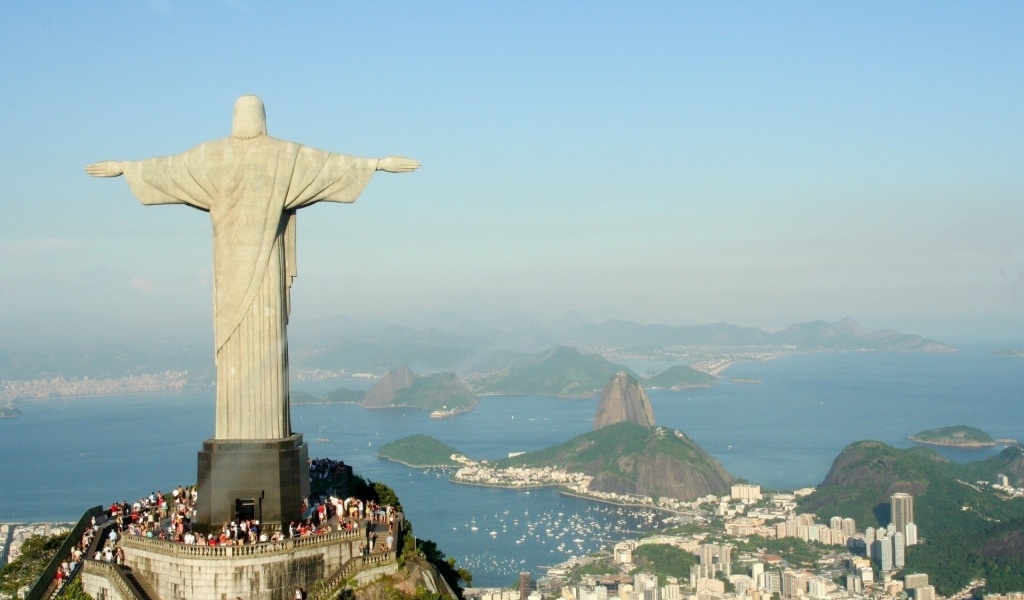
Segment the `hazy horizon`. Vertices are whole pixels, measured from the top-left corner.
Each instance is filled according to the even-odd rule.
[[[167,156],[228,134],[235,97],[254,92],[266,101],[269,135],[359,157],[400,154],[422,160],[423,168],[411,175],[378,174],[354,205],[323,203],[300,211],[292,324],[340,315],[387,315],[438,311],[615,316],[645,323],[700,325],[721,322],[775,331],[795,323],[851,317],[870,330],[893,329],[947,342],[1019,343],[1024,337],[1024,118],[1018,102],[1024,95],[1024,5],[1017,3],[744,5],[655,2],[638,4],[438,3],[261,5],[238,1],[183,5],[157,1],[131,5],[10,5],[0,26],[3,187],[0,191],[0,349],[15,341],[76,335],[211,335],[211,229],[207,214],[181,206],[143,207],[121,179],[92,179],[82,172],[88,162]]]

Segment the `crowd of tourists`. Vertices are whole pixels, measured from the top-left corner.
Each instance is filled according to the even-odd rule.
[[[366,521],[366,538],[359,548],[361,555],[394,550],[397,511],[391,505],[380,505],[374,501],[352,497],[342,498],[331,496],[315,498],[311,505],[303,505],[303,520],[291,522],[285,530],[264,531],[258,519],[243,519],[224,523],[220,529],[205,535],[191,527],[198,493],[194,486],[178,486],[168,494],[156,491],[131,503],[125,501],[112,503],[101,518],[95,518],[57,570],[56,579],[58,589],[70,578],[85,556],[97,535],[107,536],[96,545],[92,559],[119,564],[124,564],[124,552],[116,542],[125,534],[191,545],[226,546],[274,542],[329,533],[335,531],[359,531],[361,522]],[[327,459],[311,459],[309,463],[310,481],[343,480],[353,472],[344,462]],[[377,530],[382,530],[386,524],[387,534],[384,543],[379,543]]]

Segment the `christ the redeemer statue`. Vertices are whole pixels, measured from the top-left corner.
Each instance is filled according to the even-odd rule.
[[[319,201],[354,202],[377,170],[396,173],[417,170],[419,161],[398,157],[371,159],[332,153],[269,137],[266,133],[265,111],[261,99],[247,94],[236,101],[231,137],[204,143],[180,155],[136,161],[106,161],[87,166],[87,174],[103,178],[124,175],[133,193],[144,204],[186,204],[210,213],[213,226],[214,305],[217,375],[215,439],[222,440],[261,440],[285,438],[291,435],[286,327],[289,313],[289,289],[295,274],[295,210]]]

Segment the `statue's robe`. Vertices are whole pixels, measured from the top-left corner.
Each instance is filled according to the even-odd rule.
[[[145,205],[182,203],[210,212],[214,235],[214,308],[217,372],[215,439],[279,439],[291,435],[288,376],[287,326],[290,282],[295,275],[295,210],[318,201],[354,202],[376,170],[377,160],[330,153],[265,136],[249,139],[230,138],[204,143],[180,155],[121,163],[132,193]]]

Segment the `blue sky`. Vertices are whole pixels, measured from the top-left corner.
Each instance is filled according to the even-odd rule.
[[[795,322],[852,316],[870,329],[891,328],[946,339],[1020,339],[1024,326],[1024,3],[517,2],[261,3],[231,2],[12,3],[0,25],[0,172],[5,183],[0,192],[0,319],[10,340],[62,328],[83,332],[210,328],[210,228],[207,214],[180,206],[142,207],[121,180],[97,180],[82,174],[85,163],[175,154],[229,132],[232,103],[242,93],[256,93],[266,102],[270,135],[361,157],[403,154],[422,160],[422,170],[410,175],[378,174],[355,205],[321,204],[300,212],[299,276],[293,289],[293,322],[333,315],[370,315],[415,310],[565,312],[675,324],[730,323],[778,329]]]

